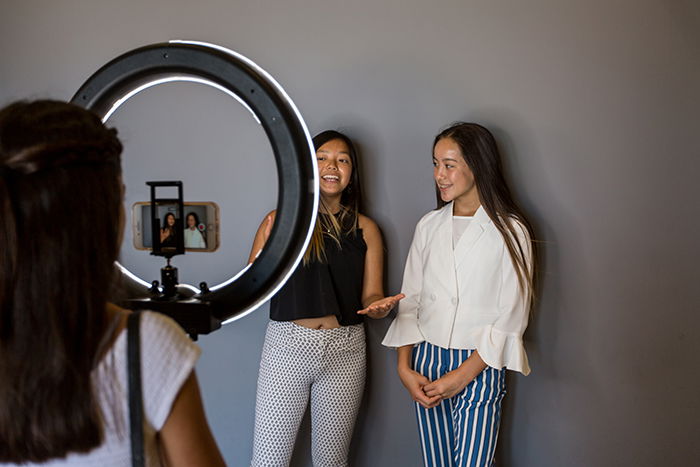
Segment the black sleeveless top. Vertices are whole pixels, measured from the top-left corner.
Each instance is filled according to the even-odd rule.
[[[321,317],[332,314],[336,316],[340,324],[344,326],[363,323],[363,316],[355,313],[363,308],[361,301],[365,258],[367,247],[362,235],[362,230],[358,228],[351,234],[350,229],[355,221],[352,219],[343,225],[343,232],[340,239],[340,245],[332,238],[324,233],[325,262],[312,261],[305,265],[301,262],[284,287],[271,299],[270,318],[276,321],[290,321],[300,319]]]

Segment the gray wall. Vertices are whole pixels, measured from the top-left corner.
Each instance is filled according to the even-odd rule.
[[[491,128],[500,142],[512,186],[536,225],[542,253],[540,300],[526,338],[533,371],[528,378],[512,374],[498,453],[501,466],[682,466],[700,458],[700,409],[695,388],[700,384],[697,332],[700,328],[699,203],[700,6],[691,0],[563,1],[376,1],[174,1],[2,0],[0,15],[0,103],[31,96],[69,99],[82,82],[103,63],[132,48],[177,37],[217,42],[251,57],[279,80],[298,105],[312,132],[339,127],[354,137],[362,150],[369,214],[382,226],[388,250],[388,292],[399,292],[403,264],[416,220],[433,205],[429,143],[439,128],[458,118],[481,122]],[[202,277],[214,283],[242,267],[256,223],[274,206],[276,176],[264,135],[235,103],[207,89],[176,87],[151,90],[129,102],[113,121],[124,135],[128,203],[144,198],[144,179],[174,177],[185,179],[188,199],[217,201],[222,207],[224,247],[212,256],[191,255],[176,262],[192,283]],[[267,314],[266,307],[200,341],[205,353],[197,366],[209,419],[229,464],[244,465],[250,457],[256,372]],[[353,461],[360,466],[420,465],[414,417],[408,397],[394,373],[395,355],[378,344],[389,322],[368,322],[370,372],[364,406],[356,430]],[[123,261],[146,276],[156,274],[160,263],[143,254],[137,255],[126,245]],[[294,465],[310,465],[305,428]]]

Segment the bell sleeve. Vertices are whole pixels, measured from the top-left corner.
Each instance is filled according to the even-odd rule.
[[[522,338],[528,323],[529,313],[529,293],[521,293],[516,271],[507,248],[504,243],[501,261],[501,281],[498,302],[499,315],[495,322],[482,328],[477,339],[477,350],[481,358],[488,366],[498,369],[506,368],[527,375],[531,372]],[[525,258],[525,262],[531,271],[532,265],[532,250],[529,236],[526,229],[521,224],[513,222],[518,232],[517,239],[522,247]]]

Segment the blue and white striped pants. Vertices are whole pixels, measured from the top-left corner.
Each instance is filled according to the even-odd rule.
[[[462,391],[450,399],[445,399],[435,408],[425,409],[416,402],[416,409],[425,467],[473,467],[492,466],[500,422],[501,403],[505,393],[505,371],[487,367]],[[423,342],[414,346],[412,358],[414,369],[432,381],[455,369],[470,356],[473,350],[447,349]]]

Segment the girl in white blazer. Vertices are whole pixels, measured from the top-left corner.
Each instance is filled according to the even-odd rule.
[[[533,287],[533,258],[530,225],[513,200],[502,175],[500,159],[493,136],[482,126],[469,123],[456,123],[435,137],[433,148],[434,175],[439,208],[425,215],[418,223],[406,263],[402,291],[407,296],[399,305],[398,313],[382,344],[398,349],[398,371],[402,382],[415,401],[425,466],[492,466],[500,419],[501,400],[505,394],[505,368],[526,374],[530,371],[522,339],[527,324]]]

